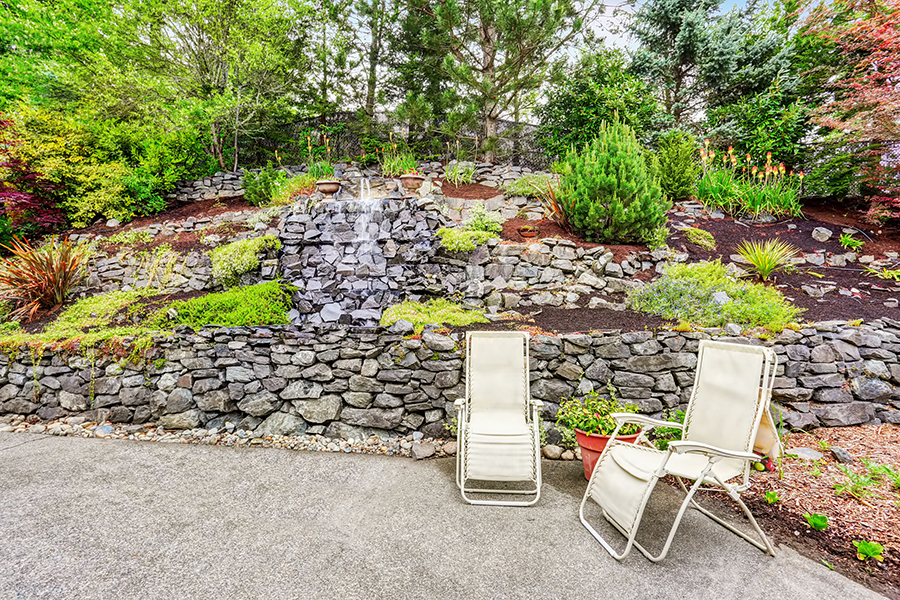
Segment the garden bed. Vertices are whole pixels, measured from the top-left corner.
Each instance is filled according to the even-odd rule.
[[[867,459],[873,464],[888,465],[900,473],[900,426],[886,425],[815,429],[808,433],[790,433],[785,445],[789,454],[796,448],[808,448],[819,452],[824,456],[817,460],[788,457],[783,461],[783,479],[778,472],[752,472],[753,485],[744,499],[764,530],[778,544],[790,546],[811,559],[822,562],[822,569],[830,567],[893,599],[900,599],[900,539],[897,524],[900,519],[900,489],[893,489],[887,477],[864,488],[861,500],[845,492],[836,495],[834,486],[847,483],[848,479],[831,453],[830,447],[845,449],[854,457],[854,462],[843,466],[855,474],[866,476],[867,469],[860,459]],[[853,542],[861,540],[878,542],[884,546],[884,562],[858,560]],[[829,526],[823,531],[812,530],[803,516],[806,512],[828,516]],[[704,498],[704,503],[713,503],[721,509],[737,510],[733,502],[711,494]],[[776,492],[780,499],[772,504],[766,503],[765,492]]]

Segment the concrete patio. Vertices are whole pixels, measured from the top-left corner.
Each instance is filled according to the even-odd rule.
[[[666,561],[653,565],[636,551],[620,564],[608,556],[578,522],[577,509],[585,484],[579,462],[545,462],[543,496],[536,506],[524,509],[469,506],[463,502],[453,482],[454,462],[448,459],[417,462],[400,458],[136,442],[0,433],[0,598],[114,598],[392,598],[669,598],[766,599],[881,598],[877,594],[782,546],[774,560],[694,511],[688,513]],[[678,501],[676,492],[664,486],[647,519]]]

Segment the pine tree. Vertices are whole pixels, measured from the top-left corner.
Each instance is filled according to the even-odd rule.
[[[566,156],[559,189],[560,203],[573,230],[587,241],[598,242],[635,242],[645,240],[666,221],[666,213],[671,205],[665,198],[652,168],[632,129],[619,121],[603,122],[595,139],[578,152],[573,149]]]

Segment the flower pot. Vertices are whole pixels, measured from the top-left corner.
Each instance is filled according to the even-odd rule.
[[[400,176],[401,183],[405,189],[413,192],[419,189],[424,182],[425,178],[423,175],[413,174],[405,174]]]
[[[603,435],[591,434],[586,433],[576,428],[576,439],[582,451],[582,459],[585,478],[589,480],[596,464],[596,463],[611,437]],[[629,435],[620,435],[616,437],[617,440],[629,443],[635,443],[640,435],[640,430],[637,433]]]
[[[537,227],[529,226],[523,226],[518,228],[518,233],[524,238],[532,238],[537,236],[540,232]]]
[[[340,188],[340,181],[336,180],[320,180],[316,182],[318,191],[327,196],[329,196],[333,199],[334,195]]]

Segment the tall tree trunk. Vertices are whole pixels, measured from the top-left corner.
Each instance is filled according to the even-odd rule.
[[[365,111],[370,119],[374,118],[374,112],[376,95],[377,73],[377,66],[380,60],[381,40],[383,32],[382,24],[386,17],[382,10],[376,10],[378,14],[374,14],[370,17],[371,21],[371,34],[372,38],[368,54],[367,81],[367,85],[365,101]],[[371,122],[367,127],[371,128]],[[384,8],[379,5],[379,9]]]
[[[482,53],[483,59],[482,72],[484,87],[488,94],[484,108],[484,119],[483,128],[485,137],[483,141],[485,146],[484,161],[493,163],[495,158],[493,150],[489,149],[489,145],[495,140],[497,133],[498,108],[495,85],[495,47],[496,31],[492,22],[485,22],[483,15],[481,32],[482,40]],[[493,15],[485,15],[490,19]]]
[[[237,171],[238,167],[238,138],[239,118],[240,112],[241,90],[239,86],[238,91],[238,102],[235,108],[234,134],[233,139],[233,148],[234,154],[233,167],[233,171]]]

